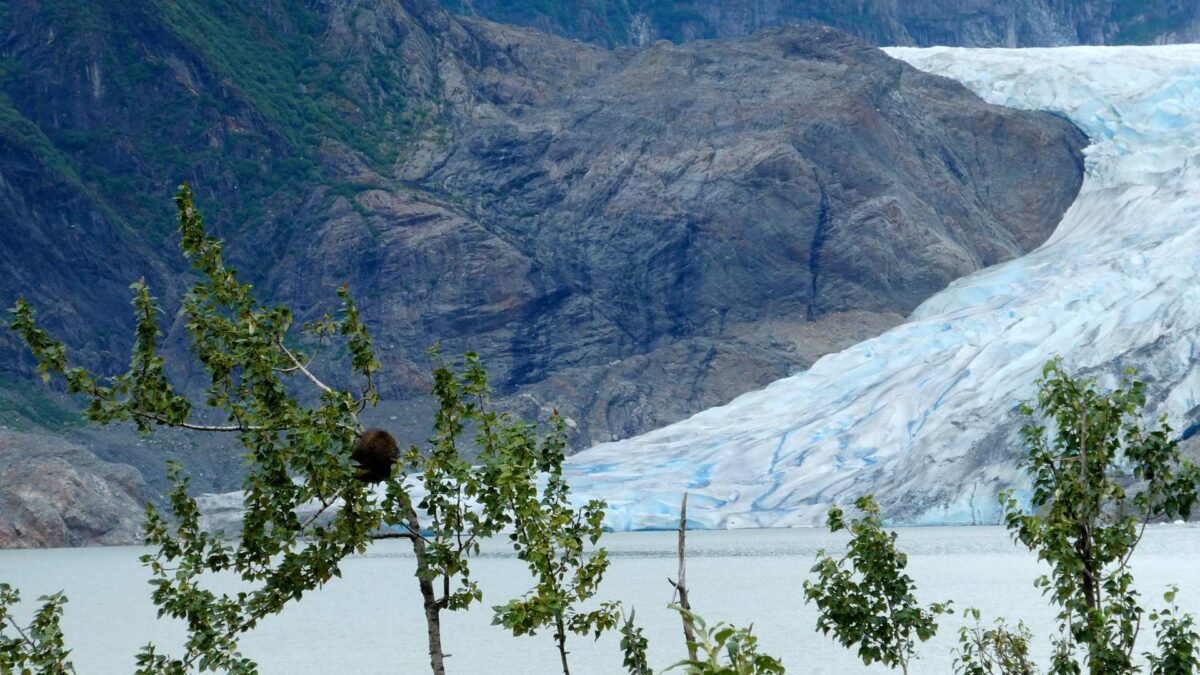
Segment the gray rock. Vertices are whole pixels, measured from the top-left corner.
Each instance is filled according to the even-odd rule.
[[[57,547],[140,543],[146,498],[142,476],[131,466],[101,462],[88,450],[49,436],[0,432],[0,548]]]
[[[232,261],[267,302],[288,302],[302,321],[335,309],[332,290],[348,280],[381,349],[385,401],[369,421],[412,443],[425,438],[430,418],[427,346],[440,339],[446,355],[476,349],[495,378],[495,401],[506,409],[541,418],[557,407],[568,419],[576,448],[664,425],[806,367],[823,355],[877,334],[954,278],[1027,251],[1045,239],[1080,187],[1082,135],[1060,118],[987,106],[957,84],[920,73],[841,33],[815,28],[779,29],[744,39],[613,51],[524,29],[451,16],[429,0],[332,0],[299,19],[256,3],[222,14],[211,44],[252,48],[240,35],[269,35],[290,46],[262,65],[296,87],[242,86],[264,73],[233,72],[183,32],[193,24],[173,23],[135,3],[101,0],[90,6],[97,20],[60,25],[36,3],[18,6],[1,53],[22,75],[0,82],[9,98],[0,168],[0,230],[19,233],[0,242],[0,301],[28,292],[51,328],[85,364],[113,373],[127,364],[132,320],[124,285],[146,274],[165,303],[167,369],[181,388],[200,392],[207,382],[188,357],[188,336],[176,308],[189,278],[167,231],[169,193],[183,177],[193,181],[213,230],[226,239]],[[116,436],[111,446],[89,443],[103,457],[133,464],[160,494],[164,448],[197,476],[196,489],[217,492],[237,488],[240,451],[227,439],[195,444],[186,436],[156,448]],[[10,336],[0,338],[0,374],[28,378],[32,360]],[[350,125],[288,127],[291,111],[326,111],[331,104]],[[337,381],[338,363],[320,373]]]
[[[959,85],[919,72],[844,34],[823,28],[780,29],[740,40],[657,46],[638,52],[609,52],[487,22],[462,21],[474,44],[455,72],[464,84],[448,137],[420,148],[401,170],[405,180],[425,193],[405,198],[378,189],[358,194],[356,208],[337,202],[320,216],[318,243],[275,271],[283,295],[308,297],[293,269],[324,275],[319,284],[304,276],[305,288],[322,289],[345,277],[374,295],[367,309],[385,337],[385,370],[406,375],[390,394],[398,402],[418,394],[423,383],[420,347],[440,339],[448,351],[479,350],[497,379],[500,402],[527,415],[544,415],[556,407],[572,421],[577,448],[666,424],[808,366],[820,356],[881,332],[955,278],[1030,250],[1046,239],[1077,192],[1082,178],[1082,133],[1060,118],[987,106]]]

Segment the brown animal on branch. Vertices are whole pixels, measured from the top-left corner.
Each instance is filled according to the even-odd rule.
[[[370,483],[376,483],[384,481],[390,478],[393,465],[398,461],[400,454],[397,443],[389,433],[380,429],[369,429],[356,442],[353,448],[352,457],[359,467],[356,479]]]

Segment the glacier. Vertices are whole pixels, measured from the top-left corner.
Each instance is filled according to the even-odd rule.
[[[1053,112],[1068,117],[1090,137],[1083,188],[1050,239],[1033,253],[962,278],[921,305],[905,323],[875,338],[821,359],[808,370],[666,427],[626,440],[598,445],[570,458],[567,471],[576,496],[608,501],[608,526],[620,530],[676,527],[680,497],[689,492],[689,524],[710,528],[807,526],[820,523],[829,506],[873,491],[894,523],[953,524],[996,522],[1000,515],[996,493],[1022,484],[1014,459],[1019,450],[1017,402],[1030,398],[1044,362],[1061,354],[1069,370],[1091,374],[1110,386],[1125,367],[1134,365],[1147,383],[1155,415],[1164,414],[1180,429],[1200,418],[1197,345],[1200,334],[1200,45],[1155,47],[1085,47],[1042,49],[889,48],[885,51],[917,68],[957,80],[992,104]]]

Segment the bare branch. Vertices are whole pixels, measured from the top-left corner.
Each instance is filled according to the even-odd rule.
[[[321,500],[322,507],[302,524],[299,530],[301,533],[311,525],[333,505],[340,497],[341,493],[344,488],[340,488],[327,500],[323,498]]]
[[[209,432],[237,432],[266,430],[268,427],[241,425],[203,425],[186,422],[176,422],[155,414],[142,411],[130,410],[130,414],[156,423],[163,426]]]
[[[315,376],[284,343],[281,337],[276,337],[275,343],[294,365],[286,370],[297,370],[310,380],[315,386],[323,392],[330,395],[336,395],[335,391]],[[362,408],[360,405],[359,411],[351,411],[350,414],[354,422],[354,427],[339,424],[338,426],[353,432],[357,436],[361,435],[363,428],[358,415]]]
[[[24,629],[9,615],[7,618],[9,622],[16,631],[20,634],[24,641],[32,645],[34,644]]]
[[[678,598],[678,605],[686,611],[691,611],[690,603],[686,583],[686,560],[685,556],[686,546],[686,533],[688,493],[685,492],[681,501],[680,520],[678,534],[678,582],[667,579],[673,587]],[[683,626],[689,659],[695,661],[697,657],[696,639],[692,627],[687,618],[683,616]]]
[[[162,426],[205,432],[234,432],[257,431],[285,431],[293,427],[271,427],[255,425],[204,425],[185,422],[176,422],[152,413],[130,410],[130,414],[156,423]],[[337,422],[337,427],[350,432],[356,436],[361,436],[361,431],[352,426]]]
[[[391,532],[387,532],[377,533],[369,535],[369,539],[376,540],[401,539],[406,539],[411,540],[415,538],[410,532],[404,532],[393,531]]]
[[[281,338],[276,338],[276,344],[293,363],[293,367],[303,374],[323,392],[329,394],[335,394],[334,390],[317,378],[298,358],[290,349],[288,349]]]
[[[300,371],[303,368],[309,368],[316,359],[317,355],[319,354],[319,350],[310,355],[310,356],[306,363],[302,366],[298,365],[294,365],[290,367],[282,368],[273,368],[273,371],[284,374],[288,374]]]

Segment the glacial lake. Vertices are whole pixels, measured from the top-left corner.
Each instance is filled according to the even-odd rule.
[[[243,653],[257,660],[265,674],[428,673],[422,615],[407,541],[385,541],[343,564],[343,576],[262,625],[243,640]],[[711,622],[752,623],[764,651],[781,657],[790,673],[834,674],[888,672],[881,667],[865,668],[854,655],[815,631],[815,609],[804,604],[802,586],[818,548],[840,549],[845,539],[815,528],[689,532],[688,578],[694,608]],[[183,630],[177,622],[157,619],[137,547],[110,548],[0,551],[0,579],[21,589],[24,599],[17,616],[26,618],[38,595],[63,589],[71,597],[63,618],[66,637],[79,673],[131,673],[137,648],[149,640],[170,652],[183,642]],[[1031,583],[1042,569],[1032,555],[1014,546],[1003,529],[996,527],[900,528],[900,545],[907,551],[922,603],[953,598],[957,607],[979,606],[987,618],[999,615],[1022,620],[1034,631],[1036,653],[1042,658],[1048,653],[1054,613]],[[498,540],[473,564],[484,591],[484,603],[467,612],[449,613],[444,625],[448,672],[466,674],[550,674],[561,672],[550,635],[516,638],[491,625],[491,607],[525,591],[530,581],[525,569]],[[672,597],[666,578],[676,576],[675,534],[670,532],[612,533],[603,540],[613,560],[601,596],[636,606],[638,622],[645,627],[656,673],[678,660],[683,652],[679,619],[665,607]],[[1146,608],[1162,606],[1161,593],[1170,582],[1181,585],[1179,600],[1186,609],[1200,613],[1200,527],[1163,525],[1150,527],[1133,563]],[[617,635],[593,640],[572,635],[570,647],[574,675],[622,673]],[[911,673],[950,673],[961,613],[943,619],[938,637],[922,646]],[[1144,647],[1152,644],[1153,630],[1142,629]]]

